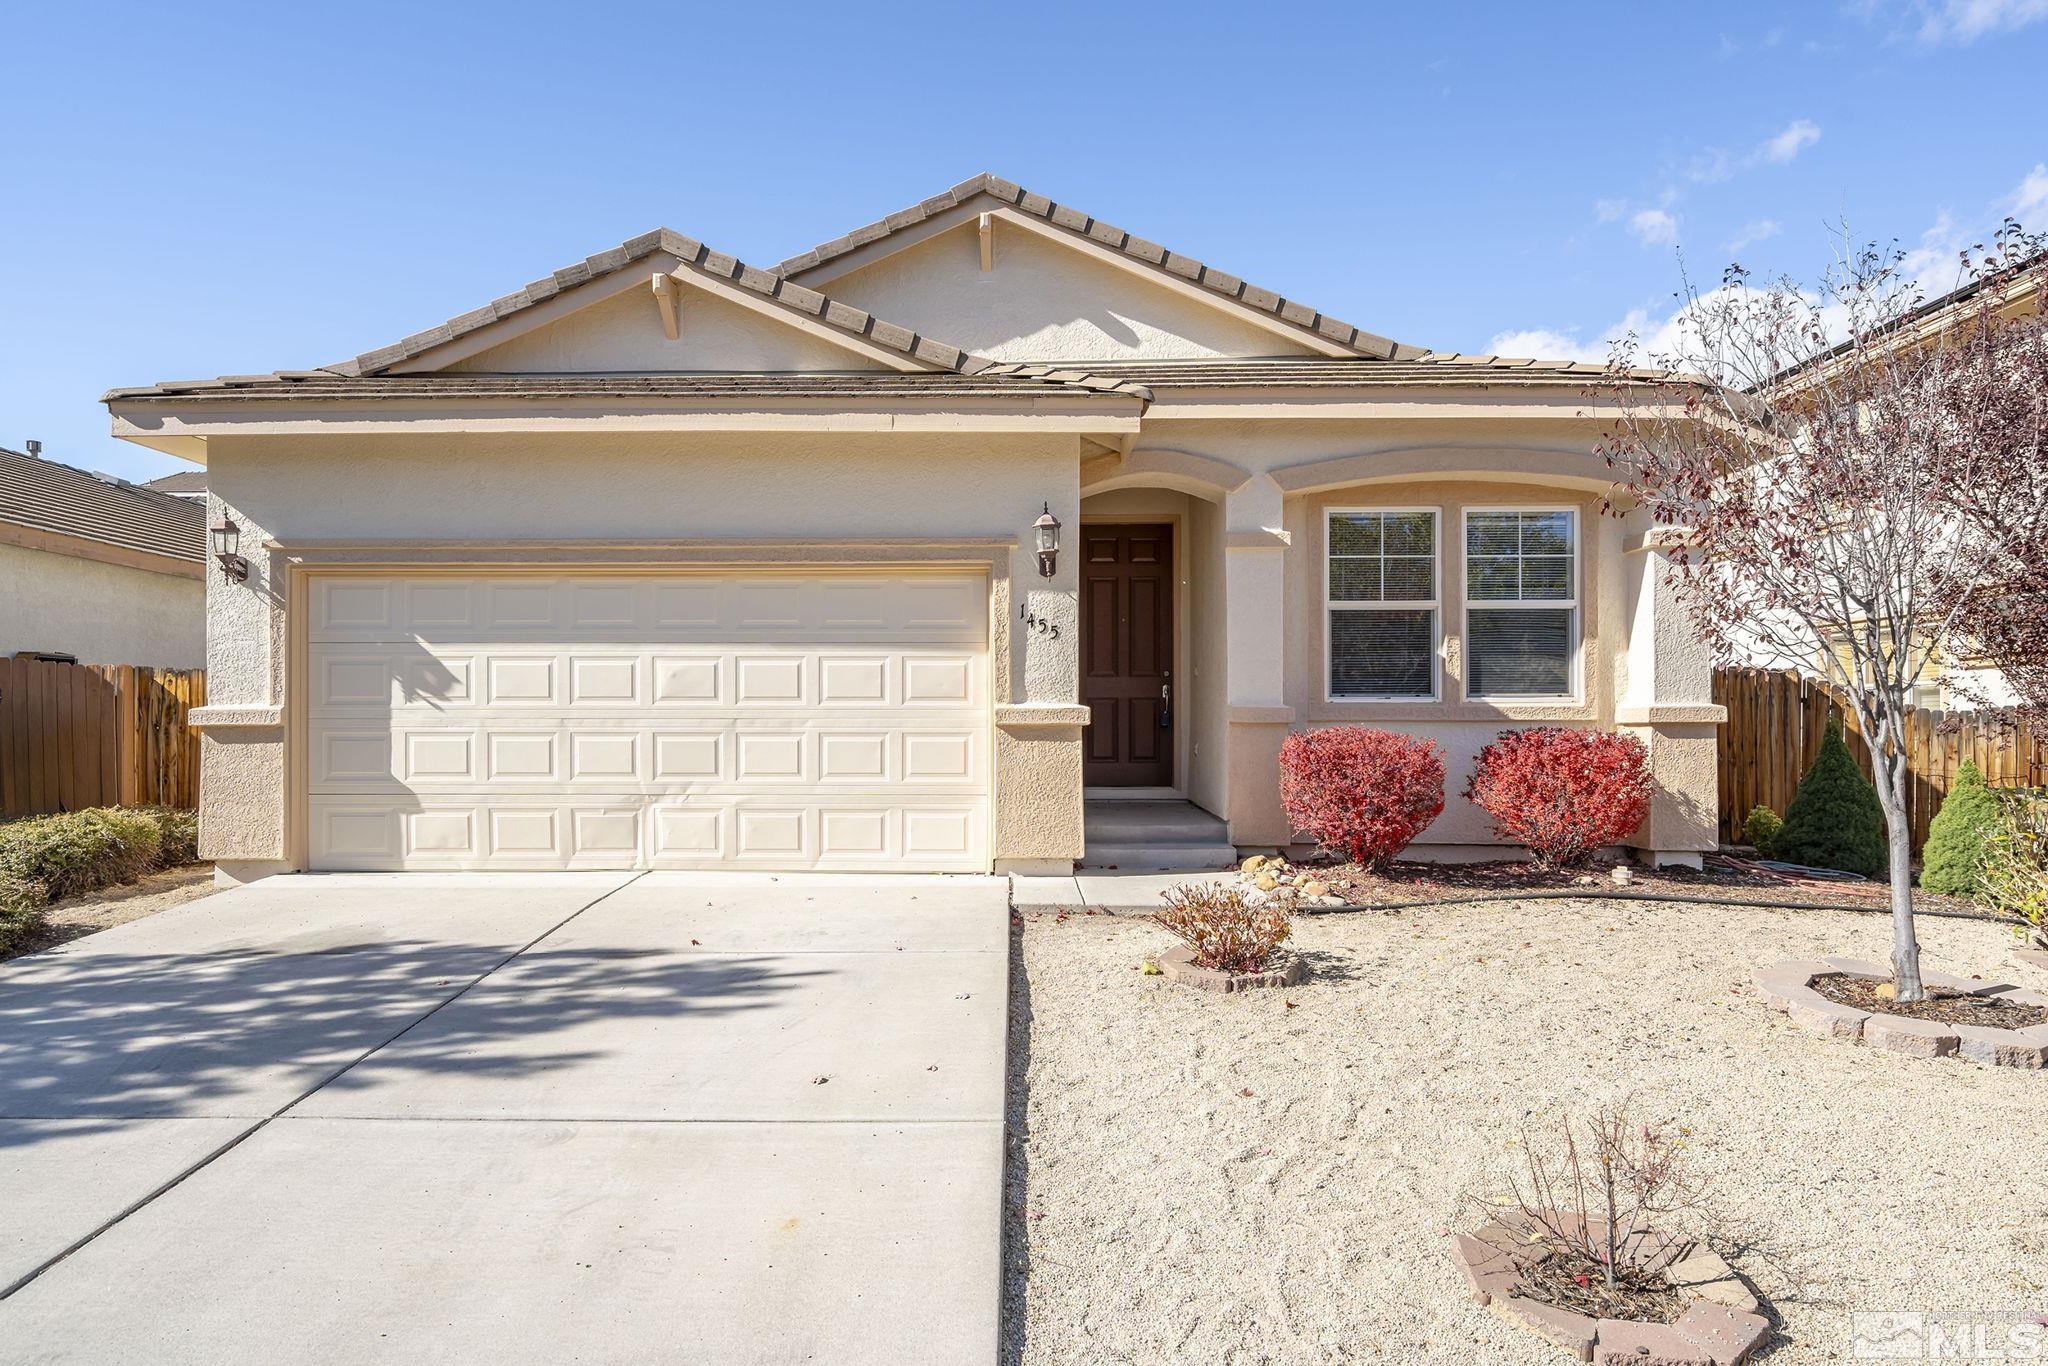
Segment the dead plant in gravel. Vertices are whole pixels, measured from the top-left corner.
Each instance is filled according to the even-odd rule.
[[[1632,1119],[1627,1105],[1617,1103],[1576,1121],[1568,1114],[1548,1133],[1523,1130],[1520,1168],[1507,1173],[1508,1195],[1474,1201],[1481,1213],[1523,1240],[1516,1253],[1525,1295],[1540,1302],[1588,1316],[1670,1322],[1683,1311],[1684,1301],[1665,1269],[1691,1252],[1696,1241],[1682,1230],[1703,1217],[1701,1188],[1685,1168],[1683,1133]]]
[[[1173,886],[1161,894],[1166,906],[1151,918],[1189,947],[1197,967],[1231,973],[1253,973],[1265,970],[1276,949],[1291,935],[1291,916],[1282,898],[1233,885],[1192,883]]]

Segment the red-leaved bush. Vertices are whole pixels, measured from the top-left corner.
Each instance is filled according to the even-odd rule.
[[[1319,844],[1372,870],[1385,866],[1442,812],[1445,796],[1445,765],[1435,743],[1373,728],[1343,726],[1289,734],[1280,753],[1280,796],[1293,829],[1314,837]]]
[[[1527,847],[1542,867],[1569,867],[1585,863],[1600,847],[1626,839],[1648,815],[1652,791],[1645,746],[1633,736],[1543,726],[1529,730],[1504,732],[1481,752],[1464,795],[1488,813],[1498,837]]]

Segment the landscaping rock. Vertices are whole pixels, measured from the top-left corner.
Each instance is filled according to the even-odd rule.
[[[1759,1302],[1724,1259],[1709,1249],[1696,1246],[1686,1257],[1668,1270],[1673,1282],[1681,1290],[1700,1299],[1734,1310],[1753,1314],[1759,1307]]]
[[[1609,877],[1615,885],[1626,887],[1632,885],[1635,879],[1633,870],[1625,865],[1617,865],[1610,872]]]
[[[1861,1039],[1865,1021],[1870,1017],[1864,1012],[1826,1000],[1809,991],[1804,998],[1796,996],[1788,999],[1784,1012],[1795,1025],[1837,1038],[1855,1040]]]
[[[1698,1345],[1669,1326],[1636,1321],[1603,1319],[1597,1322],[1595,1360],[1596,1366],[1716,1366],[1711,1357]]]
[[[1489,1308],[1506,1321],[1525,1328],[1584,1361],[1592,1362],[1597,1326],[1594,1319],[1516,1296],[1493,1299]]]
[[[1261,873],[1254,880],[1254,886],[1259,890],[1269,892],[1274,891],[1279,885],[1277,878],[1268,873]]]
[[[2001,1030],[1981,1026],[1957,1025],[1951,1027],[1957,1036],[1959,1053],[1965,1059],[1985,1065],[2037,1069],[2048,1066],[2048,1026],[2037,1026],[2019,1030]]]
[[[1866,1044],[1919,1057],[1939,1057],[1952,1055],[1958,1051],[1959,1040],[1956,1026],[1906,1017],[1872,1013],[1863,1021],[1862,1038]]]
[[[2010,956],[2015,963],[2048,972],[2048,950],[2026,947],[2013,949]]]
[[[1244,859],[1241,865],[1241,871],[1248,874],[1256,873],[1269,862],[1268,856],[1253,855]]]
[[[1697,1346],[1714,1366],[1732,1366],[1747,1359],[1766,1339],[1770,1331],[1768,1322],[1758,1314],[1709,1303],[1694,1303],[1671,1327],[1677,1334]]]
[[[1329,897],[1330,889],[1326,883],[1314,880],[1305,880],[1299,884],[1303,896],[1312,899],[1319,899]]]
[[[1464,1276],[1474,1304],[1487,1305],[1495,1298],[1505,1298],[1511,1294],[1518,1277],[1517,1267],[1511,1256],[1501,1248],[1472,1235],[1455,1235],[1453,1242],[1454,1258]]]
[[[1161,974],[1169,981],[1204,990],[1225,993],[1298,984],[1306,975],[1306,963],[1296,955],[1284,953],[1274,955],[1267,970],[1257,973],[1230,973],[1199,967],[1193,961],[1193,950],[1185,945],[1179,945],[1159,955],[1156,961]]]

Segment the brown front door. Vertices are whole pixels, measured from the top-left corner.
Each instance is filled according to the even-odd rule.
[[[1084,525],[1082,532],[1081,611],[1083,654],[1082,700],[1092,709],[1085,735],[1084,783],[1091,786],[1166,787],[1173,781],[1173,597],[1171,527],[1167,525]]]

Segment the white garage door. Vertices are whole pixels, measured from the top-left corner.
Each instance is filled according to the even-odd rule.
[[[312,580],[308,621],[308,804],[311,866],[324,869],[712,868],[874,870],[985,870],[990,862],[986,579],[954,572],[850,575],[750,572],[740,574],[319,576]]]

